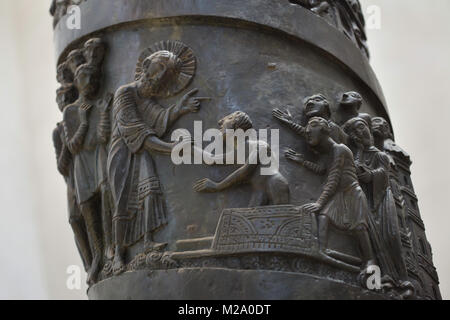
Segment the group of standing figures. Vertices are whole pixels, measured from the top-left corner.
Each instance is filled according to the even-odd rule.
[[[106,47],[100,38],[87,40],[83,48],[71,51],[64,62],[59,65],[57,78],[61,86],[57,91],[57,102],[63,114],[63,120],[54,131],[53,138],[57,156],[58,169],[66,179],[68,190],[70,221],[88,276],[88,284],[96,283],[100,271],[107,261],[113,261],[113,270],[116,274],[125,270],[126,248],[144,239],[145,251],[162,250],[166,245],[154,243],[152,237],[154,232],[168,223],[160,184],[151,153],[170,154],[177,143],[164,142],[160,139],[180,117],[191,112],[198,112],[201,100],[194,97],[196,90],[191,91],[173,106],[166,108],[159,105],[155,98],[168,96],[178,93],[188,85],[195,71],[195,59],[191,50],[177,41],[160,43],[144,52],[137,64],[135,81],[118,89],[115,95],[105,94],[105,99],[98,99],[102,75],[102,68]]]
[[[397,189],[394,168],[395,164],[394,159],[389,154],[389,146],[392,141],[392,134],[389,123],[381,117],[372,117],[368,114],[359,112],[363,102],[361,95],[356,92],[344,93],[339,103],[338,113],[341,117],[339,125],[331,119],[330,105],[325,96],[319,94],[306,99],[303,112],[307,119],[306,127],[294,122],[290,114],[279,109],[273,110],[273,116],[305,139],[313,152],[319,155],[320,162],[316,163],[306,160],[304,156],[291,149],[286,151],[285,156],[290,160],[318,174],[326,177],[322,194],[316,202],[305,206],[305,210],[316,215],[318,220],[318,236],[321,255],[327,259],[335,259],[336,263],[346,260],[346,256],[328,249],[329,226],[332,225],[338,229],[353,234],[358,243],[364,263],[362,275],[372,265],[379,266],[384,276],[383,285],[404,288],[410,295],[413,289],[409,282],[405,263],[403,259],[401,238],[396,205],[393,192]],[[377,149],[374,136],[379,144]]]
[[[69,220],[75,234],[76,242],[88,274],[88,280],[91,284],[95,279],[102,265],[103,257],[112,257],[113,253],[112,248],[111,214],[112,210],[106,167],[108,148],[111,133],[110,110],[113,95],[108,94],[105,99],[97,99],[102,77],[102,68],[106,47],[101,39],[94,38],[87,41],[82,49],[73,50],[64,62],[58,66],[57,78],[61,86],[57,91],[57,99],[58,105],[63,114],[63,120],[54,131],[53,138],[57,156],[58,170],[66,179],[68,189],[69,211]],[[100,211],[102,216],[98,217]]]
[[[58,66],[58,80],[61,85],[57,92],[57,101],[64,120],[57,125],[53,135],[59,170],[67,181],[70,219],[78,247],[88,274],[88,284],[96,283],[103,266],[110,264],[115,274],[125,271],[127,248],[143,240],[145,252],[163,251],[167,245],[154,242],[153,234],[169,223],[160,183],[152,156],[155,152],[169,155],[179,142],[166,142],[161,139],[181,116],[199,111],[202,98],[196,96],[197,90],[190,91],[171,107],[162,107],[157,99],[176,95],[186,88],[195,74],[196,62],[192,50],[180,42],[165,41],[145,50],[138,61],[134,81],[119,88],[114,95],[105,94],[103,99],[98,98],[102,81],[102,66],[107,46],[98,37],[87,41],[82,48],[71,51],[64,62]],[[344,93],[339,104],[340,124],[333,121],[329,103],[323,95],[308,97],[302,111],[307,119],[306,127],[294,122],[290,114],[279,109],[273,110],[273,116],[306,140],[312,151],[320,156],[319,163],[313,163],[290,148],[286,153],[287,158],[326,178],[322,194],[316,203],[304,206],[305,210],[317,216],[320,253],[325,259],[344,260],[343,255],[328,249],[328,231],[330,225],[354,235],[359,244],[364,262],[363,270],[372,265],[378,265],[393,285],[406,285],[407,273],[403,259],[398,221],[393,192],[393,158],[389,156],[388,142],[392,140],[391,130],[385,119],[358,112],[364,100],[357,92]],[[289,182],[278,172],[267,178],[254,173],[254,166],[247,164],[219,183],[204,179],[196,183],[194,189],[199,192],[218,192],[242,182],[245,176],[260,191],[253,194],[249,206],[289,204]],[[220,129],[250,129],[253,125],[248,115],[242,112],[236,112],[220,121]]]

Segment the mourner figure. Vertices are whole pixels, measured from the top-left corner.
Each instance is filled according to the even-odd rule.
[[[374,141],[375,147],[391,156],[400,156],[404,158],[409,160],[410,158],[409,154],[404,150],[394,141],[394,137],[391,128],[389,124],[384,118],[380,117],[374,117],[371,119],[372,127],[372,132],[374,137]]]
[[[395,281],[406,280],[406,268],[402,256],[402,248],[396,208],[393,194],[390,185],[391,160],[387,154],[377,149],[374,145],[374,140],[368,123],[364,119],[356,117],[350,120],[344,125],[345,130],[348,134],[351,142],[356,163],[359,180],[368,200],[373,219],[372,229],[373,242],[382,271],[386,275],[390,276]]]
[[[323,94],[317,94],[305,99],[303,112],[307,121],[314,117],[319,117],[325,119],[329,122],[331,139],[338,143],[347,143],[347,136],[341,128],[331,120],[331,114],[330,105],[327,99]],[[277,119],[287,126],[296,133],[301,136],[305,137],[306,133],[306,128],[300,124],[294,122],[293,118],[289,112],[285,112],[279,109],[274,109],[272,115]]]
[[[358,181],[357,171],[351,150],[345,145],[336,143],[330,136],[331,130],[328,120],[321,118],[315,117],[310,119],[306,129],[307,144],[320,152],[321,156],[327,159],[326,165],[322,166],[305,160],[303,156],[292,150],[286,151],[286,157],[291,160],[320,175],[326,175],[326,181],[321,195],[317,201],[304,207],[307,212],[318,214],[319,244],[321,254],[327,258],[330,252],[327,248],[328,244],[328,232],[330,223],[340,230],[354,234],[360,246],[361,255],[364,263],[363,270],[376,262],[369,235],[368,215],[370,211],[366,197]]]

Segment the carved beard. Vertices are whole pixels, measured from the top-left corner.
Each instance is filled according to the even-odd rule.
[[[375,125],[377,126],[373,126],[372,129],[373,135],[378,138],[385,139],[387,139],[389,136],[388,130],[385,126],[381,125]]]
[[[160,79],[145,79],[145,82],[143,86],[143,90],[147,96],[156,96],[161,90],[160,91],[161,86],[161,82]]]
[[[368,137],[361,136],[361,137],[354,132],[352,132],[350,136],[350,138],[358,148],[370,147],[371,146],[374,144],[374,140],[372,135],[366,136]]]

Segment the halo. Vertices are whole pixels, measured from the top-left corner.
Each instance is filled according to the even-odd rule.
[[[177,94],[186,88],[192,80],[196,71],[196,58],[192,49],[180,41],[173,41],[169,40],[159,42],[144,50],[141,54],[136,65],[135,80],[139,80],[143,73],[143,63],[146,58],[155,53],[161,51],[168,51],[176,55],[181,62],[179,67],[176,73],[175,80],[170,82],[165,90],[160,94],[164,97],[168,97]]]

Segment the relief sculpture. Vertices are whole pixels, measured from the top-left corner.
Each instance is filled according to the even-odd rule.
[[[151,153],[156,152],[169,155],[176,144],[160,140],[179,118],[188,113],[197,112],[200,107],[200,101],[195,98],[196,89],[189,92],[175,104],[167,108],[160,105],[158,99],[177,94],[187,86],[195,73],[195,58],[191,49],[179,42],[166,41],[158,44],[144,51],[138,61],[134,82],[120,87],[115,94],[113,110],[113,132],[108,158],[108,175],[114,202],[113,229],[115,244],[115,255],[113,269],[115,273],[124,272],[126,248],[144,238],[145,251],[161,251],[167,244],[153,242],[153,233],[168,224],[166,208],[160,182]]]
[[[103,57],[95,63],[84,62],[79,66],[81,57],[85,51],[76,50],[68,56],[68,65],[73,73],[74,85],[78,93],[78,99],[64,109],[63,120],[66,143],[73,159],[74,184],[77,204],[84,220],[91,250],[92,260],[88,275],[88,283],[94,283],[101,269],[104,248],[110,249],[110,228],[106,227],[109,217],[107,213],[110,209],[106,176],[106,150],[109,139],[110,131],[109,109],[111,104],[111,98],[98,99],[97,95],[100,89],[102,74],[101,65]],[[100,41],[95,45],[100,47],[99,51],[104,51],[104,44]],[[105,235],[105,242],[101,235]],[[99,217],[99,207],[101,215]]]
[[[359,0],[288,0],[293,4],[299,5],[308,9],[323,18],[329,23],[341,31],[358,46],[366,57],[370,56],[367,44],[367,38],[365,30],[365,20],[360,2]]]
[[[345,130],[349,135],[357,167],[358,177],[367,197],[371,212],[370,219],[370,226],[373,244],[376,249],[377,259],[385,276],[383,283],[389,283],[394,286],[406,286],[407,274],[405,264],[403,260],[401,238],[396,205],[390,183],[391,165],[391,161],[388,155],[378,149],[374,145],[374,141],[370,126],[364,119],[358,117],[349,120],[344,126]]]
[[[318,227],[319,251],[325,259],[349,260],[344,256],[328,249],[328,231],[331,224],[338,229],[353,234],[359,244],[359,248],[363,259],[363,270],[372,265],[376,264],[375,258],[369,236],[369,229],[368,220],[369,210],[367,200],[362,189],[359,184],[352,153],[349,148],[342,144],[337,144],[331,137],[331,128],[328,120],[322,118],[314,117],[309,122],[305,133],[308,145],[319,151],[321,155],[329,159],[325,167],[305,160],[303,155],[297,153],[293,150],[289,150],[285,153],[287,158],[317,174],[327,176],[322,194],[316,202],[305,206],[304,210],[318,215]]]
[[[187,90],[196,73],[197,61],[191,48],[178,41],[162,41],[144,50],[138,58],[134,81],[119,87],[113,96],[103,86],[103,64],[106,54],[106,45],[101,38],[91,38],[78,48],[71,50],[57,68],[57,79],[60,84],[56,101],[64,117],[53,132],[58,170],[66,180],[70,224],[91,285],[126,271],[172,269],[208,265],[220,268],[243,268],[300,272],[319,266],[318,274],[339,277],[368,289],[367,279],[373,266],[380,266],[383,277],[377,292],[385,292],[398,299],[412,299],[422,288],[419,281],[409,281],[421,264],[411,265],[420,255],[413,249],[411,231],[406,222],[409,214],[405,193],[410,194],[407,177],[400,174],[401,158],[409,162],[409,157],[394,141],[389,124],[385,119],[360,112],[364,102],[359,92],[350,91],[340,96],[334,115],[329,100],[321,93],[305,98],[301,111],[304,122],[296,122],[290,112],[279,109],[272,110],[273,122],[282,125],[302,138],[308,147],[304,156],[289,147],[283,152],[289,162],[287,172],[298,170],[292,163],[313,172],[324,183],[314,203],[291,203],[290,178],[281,174],[279,155],[270,144],[256,136],[255,124],[246,112],[236,111],[219,120],[218,140],[223,146],[218,153],[202,150],[192,141],[166,141],[166,137],[179,119],[190,113],[199,113],[203,98],[197,96],[198,89]],[[155,152],[168,156],[180,147],[191,149],[202,155],[213,171],[215,165],[235,164],[243,150],[246,155],[240,167],[218,182],[205,178],[192,182],[196,198],[202,193],[218,193],[243,185],[249,185],[247,206],[243,208],[223,207],[214,235],[198,239],[173,239],[173,243],[155,242],[155,232],[163,232],[171,221],[154,156]],[[176,102],[166,108],[161,101],[169,98]],[[241,142],[236,132],[245,133]],[[185,250],[194,244],[198,250]],[[268,163],[262,160],[263,154],[270,159]],[[333,241],[339,242],[340,250],[335,247]],[[333,240],[337,229],[340,238]],[[351,251],[354,243],[358,253]],[[309,161],[313,155],[318,161]]]
[[[278,205],[289,204],[289,186],[287,180],[275,167],[271,169],[267,168],[274,171],[265,175],[261,174],[261,167],[265,165],[261,163],[261,154],[270,155],[271,160],[278,162],[278,155],[273,152],[267,142],[253,138],[246,139],[246,149],[250,150],[244,165],[224,179],[217,183],[206,178],[196,182],[194,189],[198,192],[206,192],[210,193],[219,192],[237,185],[246,183],[251,184],[253,190],[249,203],[249,207],[256,207],[268,205]],[[219,122],[224,144],[232,138],[233,149],[228,151],[237,157],[238,140],[234,136],[226,137],[229,135],[233,135],[235,130],[241,130],[244,132],[253,128],[253,124],[250,118],[246,113],[238,111],[223,118]],[[219,155],[208,154],[207,156],[212,159],[216,158],[224,164],[227,159],[227,154]],[[207,152],[203,151],[204,155]]]
[[[347,136],[340,126],[333,122],[331,118],[331,113],[330,106],[329,102],[325,96],[321,94],[317,94],[312,96],[305,99],[304,107],[303,112],[306,117],[307,122],[314,117],[318,117],[328,120],[331,131],[330,134],[333,140],[338,143],[347,143]],[[279,109],[275,109],[272,113],[274,117],[282,123],[288,126],[292,130],[299,135],[305,138],[306,136],[306,128],[300,124],[294,122],[292,117],[288,111],[284,112]]]
[[[310,0],[268,1],[202,0],[188,1],[166,0],[51,0],[57,62],[56,103],[63,117],[53,130],[56,166],[66,182],[69,220],[89,285],[88,296],[93,299],[285,299],[439,299],[439,282],[411,178],[411,158],[396,144],[382,91],[370,67],[363,9],[359,0]]]

